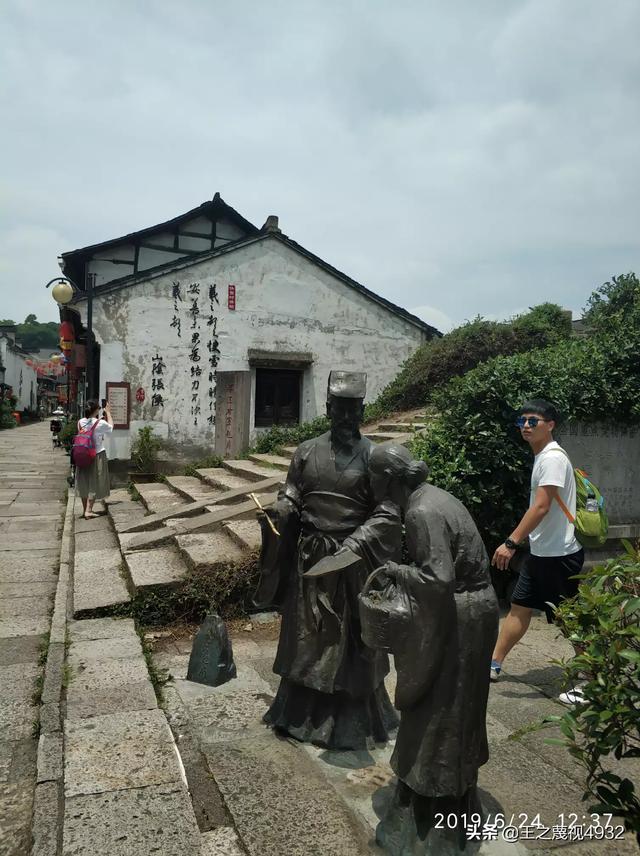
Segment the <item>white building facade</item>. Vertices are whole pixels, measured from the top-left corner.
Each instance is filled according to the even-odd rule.
[[[7,325],[0,332],[0,363],[5,369],[5,385],[12,388],[12,393],[16,398],[16,410],[21,411],[25,410],[36,411],[38,394],[37,374],[34,368],[26,363],[30,356],[16,343],[15,334],[15,329]]]
[[[364,370],[368,374],[367,399],[372,401],[420,344],[439,333],[432,327],[359,285],[281,233],[273,217],[260,230],[251,225],[218,198],[176,220],[109,243],[63,255],[65,273],[77,282],[94,273],[93,330],[99,349],[99,385],[101,397],[107,397],[107,383],[128,384],[129,425],[113,432],[111,457],[127,458],[138,428],[151,423],[175,457],[193,458],[214,452],[233,457],[269,427],[307,421],[325,412],[327,378],[331,369]],[[86,299],[75,304],[86,324]]]

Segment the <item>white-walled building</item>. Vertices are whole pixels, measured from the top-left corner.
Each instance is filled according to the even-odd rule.
[[[16,411],[30,410],[35,412],[37,407],[38,391],[37,374],[34,368],[26,363],[30,355],[22,349],[16,341],[16,330],[15,325],[1,325],[0,330],[0,363],[5,369],[5,386],[10,387],[16,399]]]
[[[63,271],[80,289],[93,276],[93,331],[99,350],[96,361],[101,398],[107,396],[107,384],[118,383],[108,392],[121,411],[114,430],[111,457],[127,458],[136,429],[151,422],[175,454],[191,457],[213,452],[233,456],[255,438],[256,433],[277,424],[286,425],[309,420],[324,412],[327,380],[331,368],[367,371],[369,401],[395,376],[404,360],[423,342],[439,334],[437,330],[346,276],[283,234],[273,216],[259,230],[216,195],[213,200],[168,222],[63,255]],[[74,304],[86,325],[87,301],[83,294]]]

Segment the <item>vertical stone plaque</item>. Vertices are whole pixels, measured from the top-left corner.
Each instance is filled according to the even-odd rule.
[[[217,377],[215,452],[222,457],[227,459],[235,457],[247,448],[249,443],[250,421],[251,375],[250,371],[224,372],[218,371]]]

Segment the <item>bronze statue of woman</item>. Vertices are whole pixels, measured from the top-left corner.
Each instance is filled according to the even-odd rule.
[[[426,853],[454,853],[466,848],[465,825],[482,815],[476,787],[478,770],[489,759],[485,722],[491,657],[498,630],[498,604],[490,581],[488,556],[478,531],[467,509],[450,494],[426,482],[427,468],[424,462],[414,461],[406,448],[392,445],[373,449],[370,459],[371,482],[377,502],[392,500],[405,511],[406,544],[411,564],[386,563],[384,573],[407,598],[412,616],[390,641],[397,671],[396,706],[402,716],[391,765],[398,778],[393,801],[377,828],[377,842],[395,856]],[[450,820],[438,829],[438,815]]]

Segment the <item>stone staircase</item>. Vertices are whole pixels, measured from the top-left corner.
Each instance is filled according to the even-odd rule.
[[[113,491],[105,503],[108,514],[89,521],[76,519],[74,617],[107,615],[128,602],[137,594],[153,588],[179,585],[189,569],[211,571],[240,560],[261,545],[261,532],[256,517],[256,505],[248,494],[254,492],[263,506],[268,507],[274,500],[285,478],[295,447],[281,449],[282,454],[249,454],[248,459],[227,460],[219,467],[198,469],[195,476],[172,475],[157,483],[136,483],[135,488],[139,497],[134,500],[125,488]],[[418,431],[425,430],[425,422],[411,421],[381,423],[362,433],[377,443],[390,442],[405,443]]]

